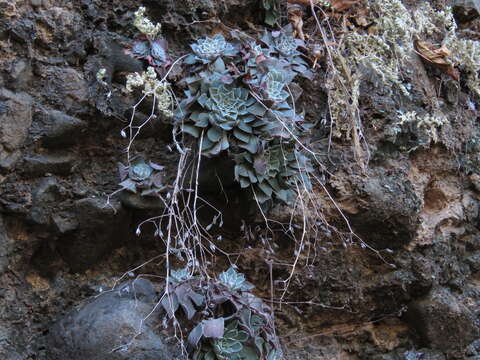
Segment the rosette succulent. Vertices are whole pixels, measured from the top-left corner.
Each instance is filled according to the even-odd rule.
[[[188,268],[180,268],[182,269],[172,270],[170,273],[169,279],[170,283],[175,284],[179,284],[189,280],[193,277],[192,276]]]
[[[187,63],[194,63],[198,60],[207,63],[221,56],[230,57],[237,55],[238,49],[231,43],[225,40],[224,36],[220,34],[217,34],[212,37],[208,37],[200,39],[195,43],[191,45],[194,55],[189,56],[185,61]]]
[[[279,51],[281,55],[288,57],[292,56],[297,54],[297,50],[298,46],[297,40],[290,35],[285,33],[281,33],[278,37],[274,37],[274,42],[275,48]]]
[[[270,100],[275,103],[279,103],[287,100],[289,96],[288,92],[284,90],[285,86],[288,84],[288,80],[284,72],[275,70],[270,70],[267,74],[264,81],[264,85],[266,97]]]
[[[227,271],[223,272],[219,275],[219,279],[222,284],[232,291],[248,291],[253,289],[253,285],[246,281],[245,275],[236,271],[232,266]]]
[[[119,164],[119,172],[121,180],[120,186],[124,190],[139,194],[142,196],[156,196],[167,188],[162,184],[163,176],[162,171],[164,167],[151,162],[147,163],[143,157],[137,157],[131,161],[130,166],[126,166],[122,164]]]
[[[169,57],[167,52],[168,48],[166,41],[162,39],[158,39],[153,41],[148,40],[146,41],[138,41],[134,43],[131,49],[126,52],[136,58],[145,60],[152,66],[161,67],[165,67],[171,64],[171,61]]]
[[[255,194],[256,199],[261,203],[271,199],[278,199],[284,202],[288,202],[295,198],[295,190],[297,183],[299,187],[310,189],[311,185],[308,174],[313,170],[310,165],[307,157],[296,151],[290,152],[286,149],[282,149],[281,145],[276,145],[269,148],[262,153],[254,155],[246,153],[242,153],[235,156],[235,178],[240,184],[241,188],[246,188],[251,187]]]
[[[245,354],[247,348],[244,343],[249,339],[248,333],[244,331],[239,329],[239,325],[238,321],[233,321],[225,327],[225,331],[223,337],[219,339],[215,339],[212,343],[213,352],[217,359],[231,360],[236,359],[240,360],[245,358],[244,352]],[[258,359],[258,357],[252,349],[253,355],[255,355],[254,359]]]
[[[264,115],[266,111],[249,93],[247,89],[224,84],[220,82],[215,82],[211,85],[203,84],[201,95],[196,99],[199,109],[192,112],[189,117],[190,122],[183,124],[182,130],[199,139],[203,131],[202,146],[202,152],[206,155],[216,155],[222,151],[228,149],[232,140],[240,147],[252,153],[256,153],[258,149],[258,133],[264,130],[269,124],[258,118]]]
[[[302,40],[297,39],[293,37],[293,30],[291,25],[288,25],[280,31],[270,32],[265,33],[261,40],[269,49],[270,56],[275,58],[282,62],[284,65],[289,67],[299,75],[311,80],[313,75],[309,69],[307,63],[303,60],[301,52],[297,49],[306,45]]]

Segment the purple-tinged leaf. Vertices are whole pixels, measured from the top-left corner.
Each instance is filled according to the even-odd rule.
[[[188,343],[193,349],[197,348],[197,346],[203,335],[203,324],[201,323],[199,323],[190,333],[188,337]]]
[[[179,304],[177,296],[175,294],[172,294],[164,296],[161,302],[162,307],[164,308],[170,318],[174,318],[173,317],[175,313],[178,309],[179,308]]]
[[[125,180],[127,178],[128,174],[129,171],[127,166],[123,165],[122,163],[118,163],[118,168],[119,176],[121,181]]]
[[[190,291],[188,295],[195,305],[200,307],[201,306],[204,304],[205,298],[205,297],[197,293],[192,290],[193,291]]]
[[[136,183],[130,179],[127,179],[125,180],[119,184],[119,185],[125,189],[130,191],[134,193],[136,193]]]
[[[216,339],[223,337],[224,333],[224,318],[222,317],[223,318],[212,319],[203,321],[203,335],[208,338],[218,338]]]
[[[152,182],[155,187],[160,188],[160,189],[164,187],[163,182],[163,175],[160,173],[158,173],[154,175],[152,179]]]
[[[159,165],[150,161],[149,165],[154,169],[157,170],[164,170],[165,168],[165,166]]]
[[[230,75],[223,75],[220,79],[222,83],[227,84],[232,84],[234,80],[232,76]]]
[[[187,284],[182,284],[175,289],[175,294],[177,297],[181,306],[189,320],[192,319],[196,312],[196,309],[195,309],[189,296],[188,295],[190,291],[191,290]]]

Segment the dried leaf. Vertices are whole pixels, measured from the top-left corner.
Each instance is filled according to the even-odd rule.
[[[414,43],[415,48],[419,56],[427,63],[437,68],[442,72],[458,82],[459,78],[459,74],[458,70],[453,67],[452,63],[447,60],[447,59],[451,54],[449,50],[442,46],[442,47],[436,49],[434,45],[430,43],[423,41],[419,40],[415,40]]]
[[[332,6],[334,10],[339,12],[343,12],[347,11],[355,5],[361,1],[359,0],[332,0]]]

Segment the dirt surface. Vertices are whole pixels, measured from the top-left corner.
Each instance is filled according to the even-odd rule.
[[[465,83],[463,71],[459,83],[414,56],[402,80],[413,88],[409,97],[385,89],[374,75],[362,78],[358,106],[369,161],[359,160],[354,138],[331,136],[327,79],[328,60],[324,55],[315,70],[315,80],[303,83],[304,94],[298,106],[304,109],[306,118],[317,122],[309,146],[318,153],[324,167],[316,171],[325,187],[316,186],[312,194],[323,202],[322,217],[314,237],[308,239],[308,255],[303,255],[285,293],[275,281],[276,314],[277,330],[288,359],[330,359],[427,360],[480,358],[480,216],[479,101]],[[134,203],[129,206],[117,196],[106,206],[107,195],[118,189],[117,164],[122,158],[126,143],[120,134],[136,98],[124,92],[125,73],[142,70],[146,65],[122,52],[137,36],[131,20],[139,1],[0,0],[0,358],[6,360],[49,359],[52,325],[84,301],[113,286],[116,280],[132,269],[165,251],[163,243],[146,230],[136,237],[137,224],[156,213],[156,209]],[[276,228],[266,241],[263,220],[239,194],[232,193],[227,205],[214,183],[213,174],[229,164],[206,161],[200,185],[202,193],[225,214],[222,248],[240,256],[225,258],[220,253],[211,273],[219,272],[232,260],[256,287],[255,293],[269,302],[273,280],[288,279],[295,256],[296,243]],[[251,32],[263,30],[262,2],[232,0],[208,1],[143,0],[149,17],[162,25],[173,59],[184,53],[192,39],[211,33],[217,25],[212,19],[220,19],[225,26]],[[152,122],[135,142],[136,149],[167,168],[166,183],[175,177],[178,154],[172,148],[171,128],[162,122]],[[399,111],[421,113],[431,110],[433,101],[448,121],[435,131],[435,142],[416,127],[394,131]],[[475,11],[456,9],[460,35],[480,41],[480,19]],[[126,277],[144,274],[165,275],[164,263],[160,258]],[[275,208],[270,216],[280,222],[292,216],[302,224],[295,211],[285,206]],[[319,40],[315,19],[306,10],[304,31]],[[347,31],[362,22],[359,14],[353,18],[339,14],[332,24],[348,19]],[[109,91],[96,81],[96,72],[105,67]],[[439,11],[451,2],[439,0],[431,2]],[[415,10],[415,1],[402,1],[410,12]],[[265,249],[265,241],[273,245],[275,255]],[[371,1],[361,8],[370,10]]]

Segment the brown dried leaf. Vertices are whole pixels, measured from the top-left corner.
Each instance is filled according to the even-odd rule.
[[[294,30],[294,37],[300,38],[303,41],[305,41],[305,36],[303,30],[303,10],[301,6],[295,5],[290,5],[288,9],[288,18],[290,23],[291,23]]]
[[[452,54],[449,50],[444,47],[437,48],[432,44],[424,41],[418,40],[414,40],[414,46],[419,56],[427,63],[437,68],[442,72],[458,82],[459,78],[459,74],[458,70],[454,68],[450,61],[446,59]]]
[[[344,12],[348,10],[355,5],[361,1],[359,0],[331,0],[333,9],[339,12]]]

